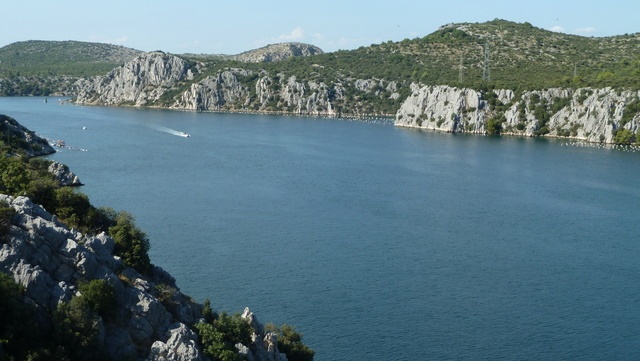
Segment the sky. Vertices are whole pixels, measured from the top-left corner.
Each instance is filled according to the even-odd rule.
[[[537,27],[570,34],[599,37],[635,33],[640,32],[640,0],[614,0],[604,1],[582,0],[540,0],[536,1],[504,0],[390,0],[382,1],[338,0],[311,1],[271,0],[172,0],[113,0],[107,1],[79,0],[19,0],[2,4],[0,27],[0,47],[19,41],[32,40],[71,40],[109,43],[146,51],[160,50],[171,53],[236,54],[270,44],[291,41],[313,44],[328,52],[353,49],[374,44],[426,36],[445,24],[464,22],[473,23],[501,19],[523,23],[528,22]]]

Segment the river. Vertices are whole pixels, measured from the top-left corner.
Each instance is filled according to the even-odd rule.
[[[361,122],[329,119],[255,115],[181,112],[158,110],[57,105],[57,98],[0,98],[0,113],[7,114],[45,138],[64,140],[69,147],[50,157],[67,164],[86,185],[81,188],[95,205],[130,211],[151,239],[151,261],[173,274],[183,292],[201,301],[208,297],[216,309],[233,313],[250,306],[261,322],[293,323],[316,354],[316,360],[393,360],[636,359],[640,357],[640,226],[640,154],[624,150],[568,146],[566,141],[529,138],[445,134],[393,127],[389,121]]]

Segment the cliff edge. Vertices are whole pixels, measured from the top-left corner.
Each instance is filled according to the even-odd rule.
[[[446,86],[419,86],[414,83],[412,93],[402,104],[395,117],[395,125],[399,126],[455,133],[494,134],[505,134],[523,136],[538,136],[561,137],[591,142],[626,144],[640,129],[640,91],[585,88],[573,89],[555,88],[543,90],[527,91],[517,94],[508,89],[479,90]]]
[[[124,264],[123,260],[113,254],[115,245],[114,240],[106,234],[86,235],[68,228],[53,215],[26,197],[12,197],[0,193],[0,204],[6,204],[14,211],[7,234],[3,235],[2,246],[0,250],[0,272],[8,273],[24,290],[22,301],[34,308],[43,327],[52,327],[53,319],[60,306],[83,294],[82,284],[96,280],[105,280],[114,291],[115,307],[106,315],[95,318],[96,347],[107,352],[106,360],[136,359],[157,360],[206,360],[198,335],[192,328],[204,320],[203,307],[180,291],[173,277],[159,267],[154,267],[147,276]],[[251,360],[286,360],[286,356],[278,351],[275,335],[265,331],[250,310],[246,309],[242,318],[251,327],[252,341],[245,345],[236,345],[239,354],[245,354]]]
[[[278,328],[263,326],[248,308],[241,314],[217,314],[207,301],[202,305],[181,292],[174,278],[161,268],[151,264],[148,254],[149,244],[146,234],[136,227],[130,214],[92,206],[85,195],[73,191],[68,187],[81,184],[78,178],[63,164],[42,159],[30,159],[28,155],[48,154],[54,151],[45,141],[7,116],[0,115],[12,140],[0,149],[0,282],[0,359],[67,360],[208,360],[212,359],[266,361],[285,361],[292,345],[313,359],[313,352],[301,343],[299,334],[289,332],[290,337]],[[287,348],[280,352],[278,347],[281,340]]]

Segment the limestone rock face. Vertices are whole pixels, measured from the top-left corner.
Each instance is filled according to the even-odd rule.
[[[97,77],[79,84],[79,92],[76,98],[76,103],[82,104],[121,105],[125,104],[137,106],[141,106],[156,100],[169,88],[180,81],[193,79],[192,66],[185,60],[179,57],[160,52],[142,53],[131,61],[113,70],[103,77]]]
[[[493,94],[483,94],[475,90],[445,86],[429,86],[421,87],[412,85],[413,92],[404,102],[396,114],[395,125],[399,126],[452,132],[485,134],[491,131],[487,127],[490,121],[500,121],[502,134],[529,136],[539,135],[557,137],[564,137],[592,142],[612,143],[615,130],[626,129],[636,133],[640,125],[640,114],[633,115],[630,121],[621,122],[625,107],[629,102],[636,101],[640,95],[640,91],[616,91],[610,88],[600,89],[585,88],[576,90],[556,88],[525,92],[516,101],[513,91],[506,89],[493,90]],[[492,105],[492,98],[497,100]]]
[[[341,116],[342,112],[355,116],[371,113],[362,100],[357,99],[359,93],[369,98],[373,96],[383,99],[399,99],[398,83],[375,79],[358,79],[346,78],[342,81],[330,81],[329,85],[320,77],[302,81],[293,76],[236,68],[221,69],[206,76],[195,77],[195,74],[204,74],[207,64],[190,62],[177,56],[155,52],[141,54],[133,60],[103,76],[77,82],[78,92],[75,102],[81,104],[161,107],[180,110],[205,111],[262,112],[322,116]],[[292,53],[310,54],[321,50],[309,46],[303,47],[288,45]],[[311,65],[311,71],[320,70],[321,65]]]
[[[323,51],[318,47],[312,45],[301,43],[291,42],[293,43],[285,43],[273,44],[257,49],[242,53],[233,57],[236,60],[243,62],[252,62],[256,63],[265,62],[273,62],[285,60],[292,57],[305,56],[309,56],[319,54],[323,54]]]
[[[251,310],[247,307],[244,311],[241,317],[251,325],[254,331],[252,335],[252,354],[248,354],[246,350],[243,350],[242,345],[236,345],[240,352],[248,356],[249,360],[262,361],[287,361],[286,355],[280,353],[277,347],[277,339],[275,334],[271,332],[265,332],[263,325],[258,320]]]
[[[167,333],[168,338],[166,342],[156,341],[152,344],[149,360],[152,361],[199,361],[203,359],[197,343],[198,338],[196,334],[184,324],[179,323],[171,325]]]
[[[14,119],[8,116],[0,114],[0,132],[5,142],[8,141],[11,146],[18,148],[25,153],[27,157],[41,156],[55,153],[55,150],[49,144],[47,140],[38,136],[32,131],[21,125]]]
[[[197,335],[189,326],[202,321],[202,306],[180,292],[173,277],[161,268],[155,266],[150,275],[144,276],[124,264],[121,259],[113,255],[115,241],[104,233],[88,236],[67,228],[52,215],[26,197],[11,197],[0,193],[0,201],[9,205],[17,213],[12,218],[8,236],[0,246],[0,271],[12,275],[14,280],[24,288],[25,302],[36,306],[46,319],[60,303],[69,301],[79,293],[78,283],[98,279],[106,280],[114,288],[117,306],[109,320],[99,319],[100,340],[111,360],[136,359],[167,361],[208,360],[200,348]],[[237,352],[254,361],[287,361],[286,356],[278,352],[276,335],[264,332],[264,328],[248,308],[242,316],[254,331],[251,345],[236,344]]]
[[[172,107],[176,108],[200,111],[213,110],[218,110],[236,104],[243,104],[247,101],[248,89],[239,82],[238,77],[246,77],[251,73],[241,69],[234,69],[232,70],[223,71],[214,76],[208,76],[199,82],[192,84],[190,88],[183,93],[180,101]]]
[[[71,172],[67,166],[58,162],[54,161],[49,165],[48,171],[54,175],[56,180],[60,183],[61,186],[79,186],[83,185],[80,180],[78,176]]]
[[[273,78],[242,69],[230,69],[219,73],[215,76],[209,76],[194,84],[182,94],[179,100],[173,104],[172,108],[202,111],[236,110],[251,109],[255,111],[263,111],[275,102],[287,112],[304,115],[318,115],[335,116],[330,97],[332,92],[334,98],[342,97],[343,91],[339,86],[332,90],[325,84],[311,81],[307,82],[298,82],[295,76],[284,79],[279,77]],[[255,86],[240,80],[255,76]],[[274,91],[274,82],[278,82],[277,87],[278,91]]]
[[[147,280],[134,270],[125,266],[119,258],[112,256],[114,241],[104,233],[96,236],[87,236],[68,229],[43,209],[25,197],[14,198],[0,194],[0,201],[6,202],[16,211],[9,234],[9,241],[0,248],[0,271],[12,274],[15,281],[25,288],[25,296],[29,302],[50,313],[61,302],[69,301],[78,291],[78,282],[104,278],[115,288],[118,306],[115,318],[105,325],[105,332],[114,337],[105,337],[104,342],[107,349],[114,350],[114,360],[134,356],[122,354],[123,350],[136,351],[136,345],[152,344],[157,335],[166,335],[175,320],[193,323],[200,315],[200,307],[180,292],[175,283],[162,284],[172,289],[176,312],[170,312],[156,296],[158,287],[154,280]],[[163,270],[155,270],[155,274],[162,274]],[[168,341],[168,336],[159,340],[163,342]],[[161,282],[171,281],[166,276]]]

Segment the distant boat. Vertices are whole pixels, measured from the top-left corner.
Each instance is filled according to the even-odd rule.
[[[44,103],[48,103],[48,99],[46,97],[44,100]]]

